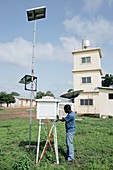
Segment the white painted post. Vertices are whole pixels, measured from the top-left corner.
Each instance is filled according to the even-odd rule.
[[[57,136],[56,123],[54,121],[54,145],[56,157],[56,161],[58,165],[59,163],[58,150]]]
[[[36,161],[36,165],[38,163],[39,153],[40,141],[41,128],[41,118],[39,121],[39,126],[38,139],[37,152]]]

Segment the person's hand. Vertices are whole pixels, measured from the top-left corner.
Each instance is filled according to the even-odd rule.
[[[66,121],[65,120],[63,116],[61,119],[58,119],[62,122]]]
[[[57,115],[57,120],[59,120],[59,115]]]

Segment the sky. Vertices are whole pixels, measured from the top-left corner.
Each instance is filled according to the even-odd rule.
[[[43,91],[41,92],[51,91],[57,99],[62,94],[73,88],[73,58],[72,51],[82,49],[82,40],[88,39],[90,42],[90,48],[94,48],[99,47],[102,53],[102,59],[101,63],[103,74],[113,74],[113,0],[56,0],[58,1],[52,0],[1,0],[0,3],[0,92],[4,91],[8,93],[15,92],[19,93],[22,97],[29,97],[31,92],[24,90],[24,85],[19,83],[19,81],[23,76],[27,74],[31,75],[32,61],[33,41],[33,37],[34,21],[28,21],[27,16],[27,9],[39,7],[46,6],[46,18],[42,19],[36,21],[36,40],[34,58],[34,73],[38,80],[37,91]]]

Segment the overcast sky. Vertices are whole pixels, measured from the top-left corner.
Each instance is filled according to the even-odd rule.
[[[35,74],[38,78],[38,91],[42,91],[45,92],[49,90],[58,98],[62,93],[66,92],[71,88],[73,88],[73,76],[72,72],[73,68],[73,59],[72,50],[78,50],[82,48],[82,39],[89,39],[91,46],[91,48],[100,47],[102,54],[102,68],[104,74],[108,73],[113,74],[113,0],[56,0],[58,1],[50,0],[1,0],[0,3],[0,92],[5,91],[8,93],[14,91],[18,92],[21,96],[28,96],[31,94],[29,92],[24,90],[24,85],[18,83],[21,78],[26,74],[31,74],[32,48],[33,50],[33,33],[34,21],[27,21],[27,16],[26,9],[33,8],[42,6],[46,6],[46,18],[44,19],[37,20],[36,33],[36,40],[35,55],[34,62]]]

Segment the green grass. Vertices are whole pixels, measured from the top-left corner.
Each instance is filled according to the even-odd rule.
[[[83,117],[81,121],[76,121],[77,130],[74,137],[75,157],[75,161],[73,165],[68,165],[64,157],[66,149],[65,138],[65,127],[63,122],[57,122],[57,133],[58,139],[59,157],[60,165],[52,165],[52,163],[56,161],[54,153],[48,148],[46,153],[40,163],[36,166],[35,162],[36,160],[36,148],[30,149],[26,149],[25,146],[29,143],[28,138],[29,140],[29,119],[23,118],[4,120],[0,120],[0,170],[29,170],[67,170],[112,170],[113,168],[113,119],[103,119]],[[38,121],[34,120],[32,122],[32,144],[36,145],[38,136]],[[40,150],[42,151],[44,145],[46,140],[46,125],[44,125],[41,132],[41,146]]]

